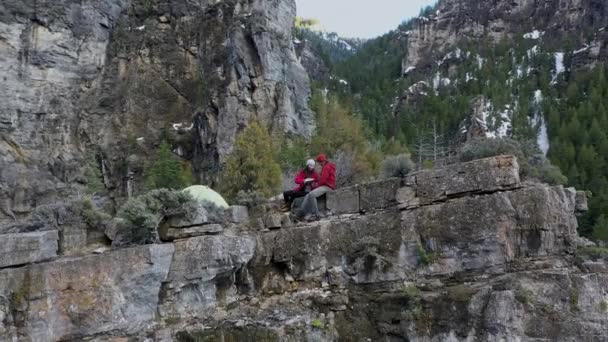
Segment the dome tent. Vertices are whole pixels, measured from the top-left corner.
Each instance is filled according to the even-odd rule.
[[[206,186],[200,185],[195,185],[187,188],[182,191],[188,192],[193,198],[199,202],[207,201],[216,205],[221,208],[228,208],[229,206],[228,204],[222,196],[210,188]]]

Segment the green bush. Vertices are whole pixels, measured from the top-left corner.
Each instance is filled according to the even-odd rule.
[[[95,229],[104,230],[104,227],[111,221],[112,217],[108,214],[98,209],[90,198],[85,198],[80,201],[79,206],[79,211],[81,216],[83,220],[89,228]]]
[[[104,192],[106,190],[105,186],[103,182],[103,177],[98,160],[94,153],[87,153],[85,159],[85,175],[87,182],[87,192],[91,194],[100,193]]]
[[[302,138],[295,138],[290,140],[288,139],[283,139],[279,142],[281,147],[279,152],[278,159],[282,169],[291,171],[298,170],[302,169],[310,155],[308,148],[308,143]]]
[[[171,152],[170,146],[167,142],[163,142],[159,147],[153,163],[146,173],[146,188],[150,190],[163,188],[168,189],[182,189],[193,184],[193,178],[190,166],[183,162]]]
[[[219,187],[223,195],[231,201],[235,200],[239,191],[252,192],[258,192],[267,197],[271,197],[280,191],[281,171],[276,150],[269,133],[268,130],[257,121],[254,121],[238,135],[233,151],[228,158],[220,182]]]
[[[419,245],[418,245],[416,250],[418,262],[419,265],[426,266],[433,264],[439,259],[439,257],[438,253],[433,252],[429,253],[423,246]]]
[[[547,158],[539,152],[534,142],[527,141],[521,142],[507,138],[498,138],[494,139],[474,139],[463,146],[460,153],[460,160],[464,162],[501,155],[512,155],[517,158],[520,168],[520,175],[523,180],[535,180],[547,183],[553,185],[562,185],[566,183],[567,179],[557,167],[553,166]]]
[[[473,288],[469,286],[462,284],[464,285],[458,285],[447,288],[447,294],[449,298],[455,301],[460,302],[466,302],[470,301],[473,296],[477,291]]]
[[[579,305],[578,307],[579,301],[580,293],[578,289],[574,287],[573,287],[570,292],[570,307],[572,311],[578,311],[579,309]]]
[[[415,165],[408,154],[400,154],[398,155],[387,156],[382,162],[381,165],[381,175],[383,178],[400,177],[404,177],[415,169]]]
[[[311,324],[312,327],[318,329],[323,329],[325,326],[321,320],[317,319],[316,319],[312,321]]]
[[[116,245],[136,245],[159,242],[158,232],[158,228],[160,224],[166,217],[181,214],[185,214],[195,212],[197,203],[189,193],[164,189],[153,190],[143,195],[129,199],[119,210],[115,222],[117,226],[117,238],[112,242]]]

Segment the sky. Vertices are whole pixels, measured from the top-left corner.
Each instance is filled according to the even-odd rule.
[[[376,0],[372,1],[366,0],[297,0],[298,16],[305,18],[315,18],[320,20],[324,29],[331,32],[337,32],[341,37],[358,38],[371,38],[379,36],[395,28],[404,20],[418,15],[421,8],[436,2],[435,0]]]

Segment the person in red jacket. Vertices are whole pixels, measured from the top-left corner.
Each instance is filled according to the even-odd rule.
[[[303,169],[296,175],[295,182],[297,185],[293,190],[287,191],[283,193],[285,204],[284,210],[289,209],[294,199],[306,196],[313,189],[313,185],[319,181],[319,176],[315,169],[316,164],[313,159],[308,160],[305,168]]]
[[[318,219],[320,215],[317,203],[317,198],[322,196],[331,191],[336,190],[336,168],[334,164],[329,162],[324,154],[321,154],[315,159],[322,167],[320,178],[317,182],[313,184],[313,190],[305,196],[299,214],[308,220],[313,219]]]

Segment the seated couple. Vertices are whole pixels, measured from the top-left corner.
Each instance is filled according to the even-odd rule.
[[[300,218],[304,217],[305,220],[312,220],[320,218],[317,202],[317,198],[323,196],[328,192],[336,189],[336,168],[334,164],[329,162],[323,153],[316,158],[316,162],[320,163],[321,169],[320,177],[315,168],[316,165],[315,160],[308,160],[306,167],[297,174],[295,181],[298,185],[295,189],[284,193],[284,198],[287,208],[290,208],[293,201],[297,198],[304,197],[302,204],[296,211],[296,215]]]

